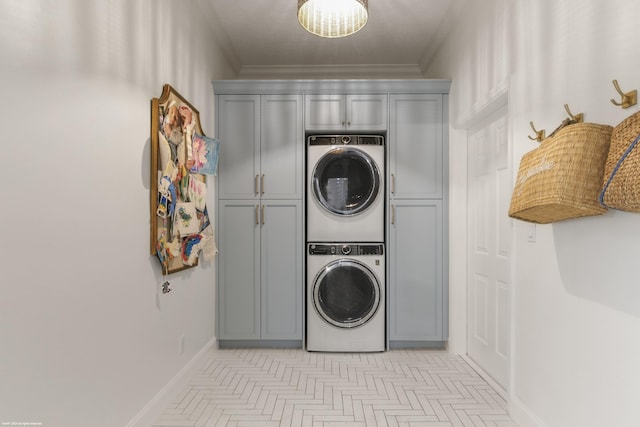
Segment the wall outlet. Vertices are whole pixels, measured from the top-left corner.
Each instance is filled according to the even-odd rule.
[[[183,354],[184,350],[184,346],[185,336],[180,334],[178,346],[178,350],[179,354]]]

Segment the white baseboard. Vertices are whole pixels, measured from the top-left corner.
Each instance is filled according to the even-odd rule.
[[[183,388],[194,374],[197,369],[201,367],[208,352],[215,347],[216,338],[213,338],[158,392],[125,427],[149,427],[161,415],[163,411]]]
[[[516,397],[512,395],[509,400],[509,413],[512,419],[516,422],[519,427],[549,427],[545,423],[532,413],[532,411],[522,402]]]
[[[508,406],[508,413],[516,424],[520,427],[549,427],[537,417],[533,413],[530,409],[511,392],[507,391],[470,358],[465,355],[460,355],[485,381],[504,398]]]
[[[493,379],[490,375],[470,358],[466,355],[460,355],[481,377],[508,403],[509,401],[509,396],[507,390]]]

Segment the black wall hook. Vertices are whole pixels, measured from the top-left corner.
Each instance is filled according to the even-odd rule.
[[[171,292],[172,289],[169,288],[170,284],[170,282],[169,281],[165,281],[162,285],[162,293],[165,294]]]

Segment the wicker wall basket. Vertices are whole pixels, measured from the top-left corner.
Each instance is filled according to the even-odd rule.
[[[577,123],[563,128],[554,135],[542,141],[539,147],[524,155],[521,162],[515,187],[513,192],[509,212],[510,217],[530,222],[544,224],[574,218],[604,214],[607,210],[598,202],[604,171],[604,164],[606,160],[613,128],[610,126],[591,123]]]
[[[605,167],[602,191],[600,195],[600,202],[608,207],[631,212],[640,212],[640,112],[637,112],[624,120],[613,129],[610,148]]]

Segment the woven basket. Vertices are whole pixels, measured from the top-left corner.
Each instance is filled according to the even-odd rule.
[[[562,128],[553,136],[543,140],[539,147],[524,155],[521,162],[515,187],[513,192],[509,212],[510,217],[530,222],[544,224],[574,218],[604,214],[607,210],[598,201],[612,130],[612,126],[589,123],[579,123]]]
[[[640,112],[637,112],[624,120],[613,129],[610,148],[605,166],[602,191],[600,195],[600,202],[608,207],[631,212],[640,212]]]

